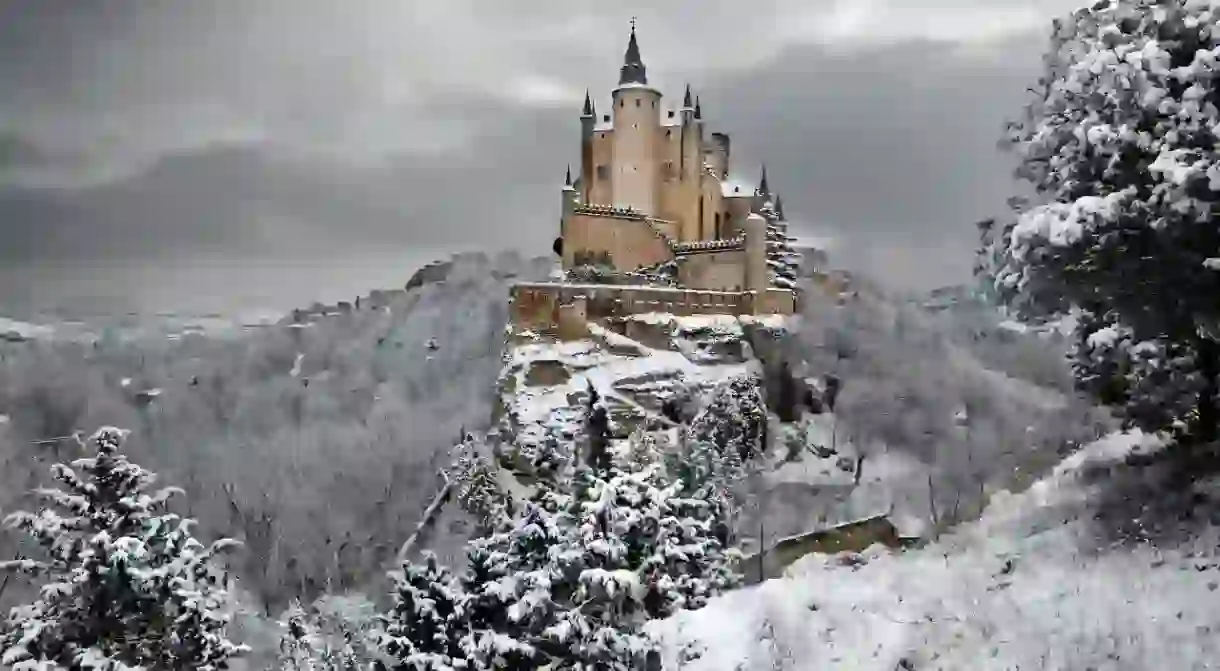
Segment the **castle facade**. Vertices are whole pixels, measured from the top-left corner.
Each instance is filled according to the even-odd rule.
[[[649,84],[634,25],[609,109],[600,112],[587,92],[581,118],[579,175],[573,180],[570,166],[563,185],[560,230],[553,249],[562,258],[562,281],[517,283],[510,292],[511,325],[519,331],[551,333],[564,340],[588,337],[590,321],[614,328],[628,315],[655,312],[683,315],[725,315],[793,314],[797,309],[795,251],[787,234],[780,197],[770,192],[764,167],[757,186],[746,186],[730,179],[730,136],[706,129],[701,103],[688,86],[679,105],[667,108],[661,92]]]
[[[731,146],[728,134],[707,130],[700,101],[687,86],[680,104],[668,108],[660,91],[649,84],[633,26],[609,110],[600,112],[587,92],[581,117],[580,175],[573,181],[570,169],[563,189],[560,239],[555,242],[566,270],[592,261],[625,272],[672,262],[677,263],[680,285],[688,288],[729,291],[764,290],[769,286],[766,261],[767,221],[758,214],[768,207],[782,219],[782,203],[769,192],[764,166],[759,184],[753,188],[729,180]]]

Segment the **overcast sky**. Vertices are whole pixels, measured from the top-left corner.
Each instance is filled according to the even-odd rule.
[[[838,260],[902,285],[930,287],[966,278],[976,220],[997,212],[1011,188],[1006,161],[994,148],[1004,119],[1016,114],[1037,70],[1050,19],[1075,7],[1073,0],[709,0],[702,2],[546,0],[0,0],[0,280],[25,272],[24,291],[34,291],[30,264],[51,268],[198,260],[307,259],[402,255],[407,266],[437,250],[515,247],[545,253],[557,229],[559,188],[566,163],[578,163],[579,106],[586,86],[605,108],[622,59],[631,16],[637,16],[641,48],[650,79],[673,97],[689,80],[713,129],[731,133],[736,173],[753,180],[763,160],[799,233],[834,236]]]

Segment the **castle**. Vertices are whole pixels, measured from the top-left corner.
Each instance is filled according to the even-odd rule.
[[[777,285],[770,252],[787,241],[781,200],[770,192],[765,166],[756,188],[730,181],[730,136],[706,130],[701,103],[687,85],[680,105],[666,110],[661,92],[650,85],[633,25],[617,85],[611,95],[611,109],[601,115],[587,91],[581,116],[580,171],[573,181],[570,166],[562,189],[560,234],[553,244],[569,282],[519,285],[513,291],[514,321],[521,325],[554,326],[565,311],[581,318],[599,318],[649,311],[684,313],[793,313],[797,298],[791,285]],[[590,267],[635,278],[665,276],[668,282],[573,282],[578,270]],[[600,303],[594,311],[589,301]]]

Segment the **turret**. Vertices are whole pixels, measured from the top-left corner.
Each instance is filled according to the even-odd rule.
[[[660,131],[660,109],[661,93],[648,85],[645,66],[642,61],[635,29],[633,25],[620,74],[619,87],[613,91],[613,151],[615,172],[612,176],[613,205],[632,208],[650,215],[657,213],[656,190],[658,181],[656,152],[657,148],[656,139]]]
[[[719,179],[727,179],[729,172],[731,149],[730,139],[727,134],[718,132],[711,133],[711,144],[708,162]]]
[[[685,213],[680,234],[681,241],[687,242],[701,239],[703,213],[702,200],[703,159],[702,152],[702,121],[696,119],[691,86],[687,84],[684,91],[680,113],[681,128],[680,165],[680,177],[681,183],[676,198],[680,204],[679,209]]]
[[[756,191],[757,195],[763,196],[764,200],[771,195],[769,188],[767,176],[767,171],[765,163],[761,167],[761,174],[759,184]]]
[[[751,214],[746,217],[743,225],[745,238],[746,256],[745,271],[746,291],[765,292],[769,283],[769,272],[767,264],[766,245],[767,245],[766,220],[758,214]]]
[[[593,182],[594,163],[593,158],[593,136],[596,123],[596,108],[587,89],[581,118],[581,129],[580,198],[583,203],[591,203],[590,195]]]
[[[574,211],[579,201],[579,194],[572,181],[570,165],[566,169],[564,185],[561,198],[562,218],[566,221]]]

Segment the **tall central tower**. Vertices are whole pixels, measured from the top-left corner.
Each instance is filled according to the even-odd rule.
[[[613,164],[615,173],[612,177],[614,205],[632,208],[649,215],[657,215],[658,160],[656,155],[660,130],[660,105],[662,94],[648,85],[646,69],[642,61],[635,29],[633,25],[620,74],[619,85],[613,92]]]

